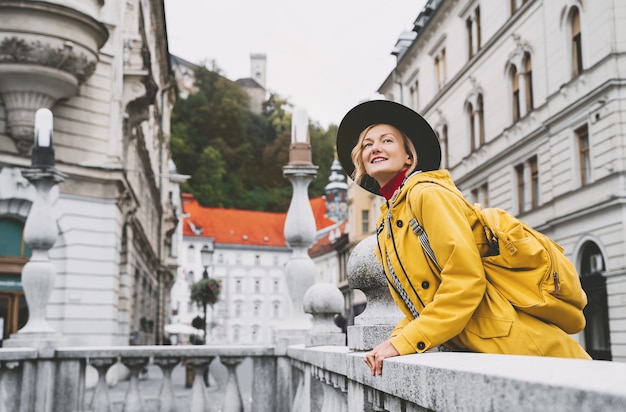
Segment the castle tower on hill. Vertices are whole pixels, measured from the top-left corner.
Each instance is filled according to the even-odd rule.
[[[267,72],[266,68],[267,64],[266,54],[262,53],[254,53],[250,55],[250,68],[251,78],[255,80],[259,85],[266,89],[266,78]]]

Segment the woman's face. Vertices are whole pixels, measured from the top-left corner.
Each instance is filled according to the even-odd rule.
[[[362,147],[361,159],[367,174],[376,180],[381,187],[387,183],[402,170],[409,167],[414,161],[406,151],[404,139],[400,131],[396,128],[390,125],[384,124],[380,124],[373,127],[365,134],[361,143]]]

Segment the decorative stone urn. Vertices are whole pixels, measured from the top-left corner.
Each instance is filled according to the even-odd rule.
[[[77,95],[79,88],[95,71],[99,51],[109,37],[106,27],[94,18],[102,4],[103,0],[84,0],[79,7],[70,1],[34,1],[0,0],[0,96],[6,109],[8,133],[14,141],[18,151],[22,154],[28,154],[33,142],[33,128],[35,111],[40,108],[50,108],[59,100]]]

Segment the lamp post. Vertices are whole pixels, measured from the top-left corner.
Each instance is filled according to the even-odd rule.
[[[289,164],[283,167],[283,174],[293,185],[293,194],[284,225],[284,231],[286,242],[292,249],[292,254],[285,267],[286,281],[292,303],[292,315],[287,329],[295,329],[306,330],[310,328],[310,316],[305,313],[303,307],[303,298],[305,293],[314,283],[317,270],[314,263],[308,254],[308,250],[315,240],[316,225],[307,190],[310,183],[317,174],[318,167],[312,163],[310,139],[308,129],[308,114],[303,108],[295,108],[292,117],[292,139],[289,152]]]
[[[213,243],[203,245],[200,252],[201,256],[201,263],[204,269],[202,276],[203,279],[209,279],[208,268],[212,263],[212,260],[214,251],[214,247]],[[208,343],[207,342],[207,306],[206,302],[203,306],[204,312],[204,329],[203,327],[204,335],[204,344]]]
[[[67,176],[56,169],[54,151],[52,146],[53,120],[52,112],[48,109],[43,108],[36,111],[35,120],[34,145],[32,149],[32,168],[22,171],[23,176],[35,187],[35,196],[24,227],[24,239],[32,251],[32,256],[23,268],[22,273],[22,283],[29,311],[29,319],[24,327],[6,341],[5,346],[30,346],[51,345],[60,338],[60,334],[54,331],[48,324],[46,318],[46,308],[53,288],[56,271],[49,258],[49,250],[54,244],[58,236],[57,222],[53,215],[53,197],[50,192],[57,184],[66,180]]]

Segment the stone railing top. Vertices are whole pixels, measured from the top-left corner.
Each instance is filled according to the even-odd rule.
[[[100,347],[96,346],[74,347],[61,347],[56,350],[56,357],[63,359],[77,358],[82,357],[115,357],[119,356],[128,357],[177,357],[228,356],[274,356],[274,347],[270,346],[236,345],[164,345],[160,346],[156,345],[150,346],[117,346]]]
[[[451,352],[433,352],[389,358],[384,361],[382,376],[373,377],[364,362],[364,352],[348,352],[343,348],[323,347],[307,348],[295,345],[290,347],[288,353],[291,358],[340,375],[345,375],[348,380],[355,381],[373,389],[413,403],[429,410],[446,411],[511,411],[524,410],[547,411],[626,411],[626,363],[542,357]]]

